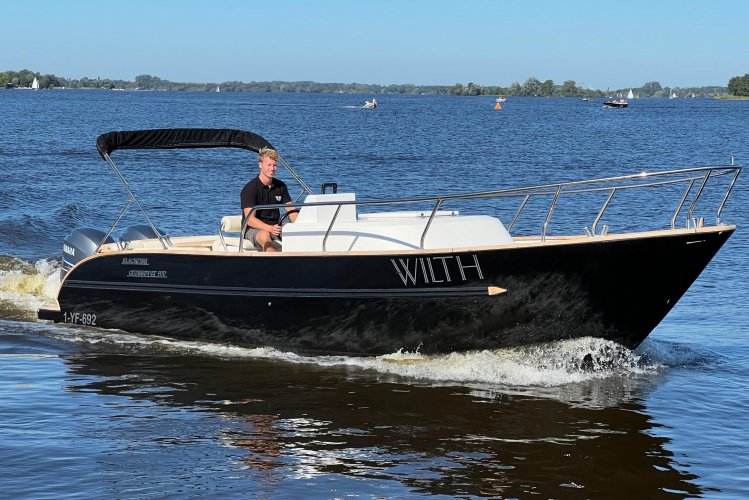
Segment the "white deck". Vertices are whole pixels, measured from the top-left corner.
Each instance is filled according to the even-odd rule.
[[[355,204],[341,206],[332,228],[330,224],[339,205],[311,206],[302,207],[295,222],[283,227],[283,251],[290,252],[414,250],[421,248],[421,239],[432,212],[416,211],[375,213],[357,215]],[[424,249],[448,248],[458,246],[468,247],[502,245],[512,243],[512,238],[497,218],[482,215],[462,216],[452,211],[441,211],[434,217],[424,240]],[[330,202],[355,202],[354,193],[308,195],[305,203]],[[330,227],[330,234],[324,239]]]

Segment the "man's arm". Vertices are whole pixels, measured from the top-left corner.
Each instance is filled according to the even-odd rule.
[[[299,214],[299,212],[295,212],[291,214],[288,217],[292,223],[295,222]],[[291,205],[290,201],[288,204],[287,202],[288,207],[285,207],[286,212],[290,211],[295,210],[295,207]]]
[[[272,234],[277,236],[281,234],[281,227],[276,224],[273,225],[265,223],[256,216],[257,211],[252,213],[247,221],[247,226],[257,229],[267,231]],[[244,218],[249,214],[253,207],[248,207],[243,209]]]

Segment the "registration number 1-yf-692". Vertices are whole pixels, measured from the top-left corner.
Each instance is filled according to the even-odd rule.
[[[63,322],[91,326],[96,326],[96,314],[89,313],[73,312],[68,312],[66,310],[63,314]]]

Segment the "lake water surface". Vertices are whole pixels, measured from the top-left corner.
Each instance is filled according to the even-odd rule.
[[[335,95],[0,90],[0,493],[5,497],[41,498],[158,497],[342,497],[647,498],[745,498],[749,496],[749,272],[747,268],[749,183],[741,176],[720,219],[739,228],[678,305],[635,352],[598,341],[582,340],[519,349],[434,356],[402,352],[375,358],[303,357],[270,349],[248,349],[36,322],[36,309],[55,297],[63,238],[76,226],[108,228],[127,199],[121,185],[94,149],[96,137],[105,131],[170,127],[221,127],[251,130],[270,140],[313,188],[331,180],[362,198],[463,192],[730,162],[749,164],[749,101],[633,99],[628,109],[602,109],[600,100],[511,98],[496,112],[492,98],[382,95],[375,111],[360,109],[368,95]],[[183,163],[173,163],[168,154],[138,152],[121,168],[158,226],[171,234],[216,233],[220,216],[238,211],[240,187],[257,171],[255,157],[242,152],[192,152]],[[597,371],[582,370],[579,363],[588,352],[608,362]]]

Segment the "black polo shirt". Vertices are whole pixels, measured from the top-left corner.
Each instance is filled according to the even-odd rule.
[[[286,203],[291,202],[291,198],[288,192],[287,186],[284,182],[274,178],[269,186],[265,186],[257,176],[246,184],[241,192],[241,207],[244,214],[244,208],[249,208],[259,205],[264,205]],[[256,217],[266,224],[277,224],[280,216],[280,211],[277,209],[267,209],[265,210],[259,210],[255,212]]]

